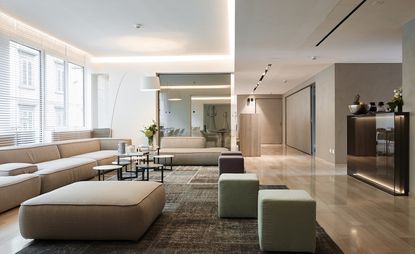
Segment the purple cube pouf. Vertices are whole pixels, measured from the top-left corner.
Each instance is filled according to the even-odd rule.
[[[244,166],[244,158],[241,156],[236,156],[230,155],[228,156],[219,156],[218,160],[219,172],[220,174],[227,173],[245,173]]]
[[[222,152],[221,155],[224,156],[243,156],[242,153],[243,152],[237,151],[224,151],[226,152]]]

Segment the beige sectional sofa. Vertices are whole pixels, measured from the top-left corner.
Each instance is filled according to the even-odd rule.
[[[218,165],[218,158],[222,152],[229,150],[227,148],[219,147],[206,147],[206,139],[203,137],[162,137],[161,142],[159,154],[169,154],[174,155],[173,164],[176,165]]]
[[[75,140],[46,144],[1,148],[0,151],[0,204],[0,212],[15,207],[25,200],[28,195],[24,192],[29,188],[23,187],[23,183],[28,184],[28,181],[20,181],[24,175],[39,179],[30,181],[33,185],[28,189],[37,190],[35,186],[39,185],[39,193],[32,191],[30,196],[35,196],[78,181],[87,180],[93,178],[97,172],[91,168],[97,165],[109,164],[116,159],[118,143],[122,141],[131,144],[131,140],[127,139],[118,139],[100,138],[98,139]],[[5,195],[10,189],[12,185],[15,187],[14,192],[16,197],[25,197],[12,202],[10,199],[15,199],[14,195]]]

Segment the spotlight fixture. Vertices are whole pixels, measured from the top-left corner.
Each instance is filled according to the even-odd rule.
[[[139,29],[143,27],[143,26],[144,25],[138,23],[133,26],[137,29]]]
[[[253,94],[255,92],[258,87],[259,87],[267,73],[272,65],[273,64],[268,64],[265,69],[256,85],[255,86],[253,90]]]
[[[283,80],[283,83],[288,83],[288,80]]]
[[[312,56],[311,59],[312,60],[316,60],[318,58],[316,56]]]
[[[247,99],[247,104],[248,106],[252,103],[254,102],[254,98],[250,97],[248,98]]]

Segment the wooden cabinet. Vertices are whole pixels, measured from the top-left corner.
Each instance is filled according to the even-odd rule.
[[[244,157],[257,157],[261,156],[261,152],[260,141],[261,143],[260,129],[259,114],[240,114],[239,119],[239,131],[240,149]]]

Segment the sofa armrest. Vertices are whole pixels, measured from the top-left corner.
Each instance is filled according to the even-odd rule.
[[[32,164],[28,163],[8,163],[4,164],[1,164],[0,167],[0,176],[14,176],[24,174],[28,174],[36,172],[38,169],[37,165]]]
[[[100,142],[101,150],[117,150],[118,148],[118,144],[121,142],[125,142],[128,144],[126,145],[131,145],[132,143],[131,139],[113,138],[100,138],[99,140]]]

